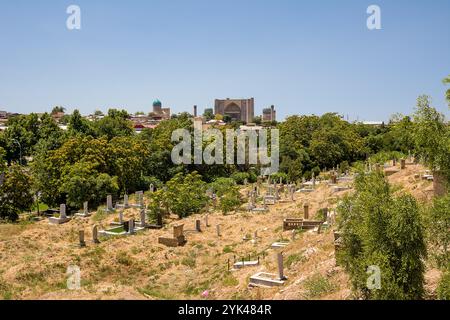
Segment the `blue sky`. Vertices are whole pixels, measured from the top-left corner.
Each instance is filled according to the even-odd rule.
[[[255,98],[256,114],[273,103],[276,107],[280,118],[293,114],[322,114],[326,112],[336,112],[360,120],[387,120],[393,112],[412,113],[418,94],[432,95],[434,106],[448,115],[448,107],[444,100],[445,88],[441,80],[450,73],[450,0],[417,1],[333,0],[302,1],[298,0],[129,0],[72,0],[10,1],[0,0],[0,109],[24,113],[49,111],[54,105],[64,105],[69,111],[78,108],[84,114],[113,107],[125,108],[131,112],[150,111],[153,99],[158,98],[175,112],[190,111],[195,103],[201,111],[206,107],[212,107],[215,98]],[[69,31],[66,27],[66,9],[71,3],[81,7],[81,31]],[[367,7],[374,3],[381,7],[382,30],[369,31],[366,26]]]

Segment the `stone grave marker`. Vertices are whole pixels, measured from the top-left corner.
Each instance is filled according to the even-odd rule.
[[[80,230],[79,233],[79,245],[80,247],[84,247],[86,246],[84,234],[84,230]]]
[[[304,219],[307,220],[309,219],[309,205],[310,204],[306,203],[304,205]]]
[[[107,195],[107,211],[109,212],[113,211],[112,196],[113,195]]]
[[[98,238],[98,226],[96,225],[94,225],[92,231],[92,235],[93,241],[95,244],[99,244],[100,242]]]
[[[141,209],[140,214],[140,226],[141,228],[145,228],[146,226],[146,214],[145,209]]]

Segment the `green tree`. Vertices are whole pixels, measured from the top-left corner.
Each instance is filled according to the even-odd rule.
[[[28,172],[23,168],[17,165],[12,165],[5,172],[2,183],[0,185],[0,218],[14,221],[18,219],[18,214],[24,211],[29,210],[33,204],[33,193],[31,192],[32,186],[32,179]]]
[[[450,107],[450,90],[449,88],[446,92],[446,99]],[[450,85],[450,75],[447,77],[443,80],[444,85]]]
[[[198,212],[206,205],[208,198],[206,195],[206,184],[201,180],[201,176],[195,171],[185,176],[181,173],[176,174],[166,185],[167,189],[165,192],[164,196],[167,202],[168,207],[171,212],[182,218]]]
[[[449,267],[450,259],[450,193],[445,196],[440,198],[435,198],[429,212],[428,219],[429,242],[431,245],[433,254],[441,268],[445,268]]]
[[[416,111],[414,115],[414,126],[413,135],[416,148],[416,152],[424,162],[427,165],[434,171],[438,171],[446,177],[450,182],[450,132],[449,128],[446,124],[444,115],[438,112],[435,108],[431,107],[431,101],[429,96],[420,96],[418,99]]]
[[[212,108],[206,108],[204,111],[203,116],[207,122],[208,121],[214,119],[214,113]]]
[[[347,197],[338,207],[339,217],[339,227],[342,233],[342,248],[338,254],[338,259],[342,262],[350,276],[354,290],[360,296],[366,299],[419,299],[423,297],[424,291],[424,261],[427,253],[424,239],[423,226],[417,203],[413,197],[407,194],[394,196],[391,188],[385,179],[382,173],[373,173],[367,176],[361,173],[356,180],[356,191],[354,195]],[[378,266],[381,271],[381,289],[367,289],[367,266]]]

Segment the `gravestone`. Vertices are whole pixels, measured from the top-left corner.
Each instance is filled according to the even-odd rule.
[[[283,259],[283,255],[280,251],[280,253],[277,253],[277,257],[278,275],[278,280],[286,280],[286,277],[284,276]]]
[[[85,231],[81,230],[79,232],[79,243],[80,247],[85,247],[86,245],[84,236],[84,232]]]
[[[88,203],[87,201],[83,203],[83,213],[85,216],[89,215],[88,207]]]
[[[146,214],[145,209],[142,209],[140,212],[140,227],[145,228],[146,226]]]
[[[201,222],[200,220],[196,220],[195,224],[195,228],[197,232],[201,232]]]
[[[154,186],[152,183],[150,186],[150,192],[153,193],[154,191]]]
[[[208,227],[209,227],[208,218],[208,214],[206,214],[205,217],[205,226]]]
[[[130,219],[129,224],[129,231],[128,229],[129,234],[134,234],[135,232],[135,223],[134,219]]]
[[[219,223],[216,227],[216,232],[218,237],[222,236],[221,235],[220,225]]]
[[[100,242],[98,238],[98,226],[96,225],[93,226],[92,235],[93,241],[95,244],[99,244]]]
[[[312,175],[312,188],[314,189],[316,184],[316,180],[314,172]]]
[[[296,231],[294,228],[291,232],[291,240],[294,241],[296,237]]]
[[[280,177],[279,182],[280,185],[282,185],[283,181],[282,177]]]
[[[307,220],[309,219],[309,204],[305,203],[304,206],[304,219]]]
[[[248,185],[248,181],[246,177],[244,180],[244,185],[247,186]]]
[[[130,225],[129,221],[124,221],[123,223],[123,227],[125,232],[128,233],[130,228],[129,229]]]
[[[112,196],[113,195],[107,195],[107,211],[113,211]]]
[[[120,211],[119,214],[119,224],[123,224],[124,223],[123,218],[123,211]]]
[[[406,160],[404,159],[400,159],[400,169],[403,170],[406,168]]]
[[[60,207],[60,217],[58,217],[62,220],[67,218],[66,213],[66,206],[65,204],[61,204]]]
[[[157,215],[157,225],[159,226],[163,226],[163,218],[161,213],[159,212]]]
[[[124,197],[124,208],[129,208],[129,198],[127,194],[125,194]]]

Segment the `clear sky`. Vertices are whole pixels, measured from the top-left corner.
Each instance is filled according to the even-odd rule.
[[[275,104],[280,119],[292,114],[322,114],[326,112],[336,112],[360,120],[386,120],[394,112],[411,113],[418,95],[427,94],[433,97],[434,106],[448,115],[448,108],[444,100],[445,88],[441,80],[450,73],[450,0],[388,0],[316,0],[312,1],[282,0],[66,0],[0,0],[0,110],[24,113],[50,111],[54,105],[62,105],[70,111],[77,108],[84,114],[113,107],[124,108],[131,112],[150,111],[153,99],[158,98],[174,112],[191,111],[194,104],[198,105],[201,113],[205,107],[213,107],[214,98],[255,98],[257,115],[265,107]],[[372,3],[381,7],[382,30],[369,31],[366,26],[367,8]],[[81,7],[81,30],[66,29],[67,7],[73,3]]]

